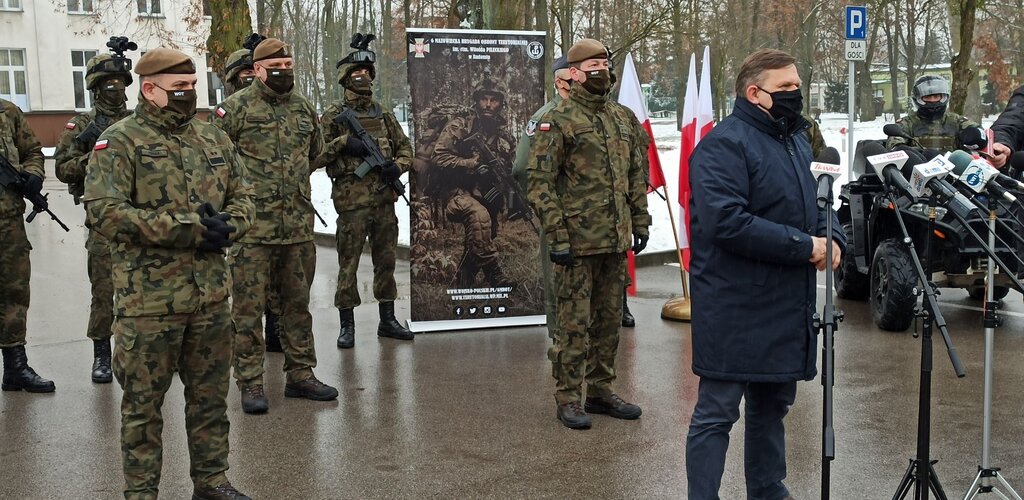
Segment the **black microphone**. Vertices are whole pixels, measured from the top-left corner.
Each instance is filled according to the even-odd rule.
[[[914,138],[907,134],[900,125],[893,123],[887,124],[883,127],[883,133],[890,137],[900,137],[912,141],[917,142]]]
[[[867,162],[872,166],[878,176],[887,186],[895,188],[912,198],[916,197],[913,189],[900,170],[908,161],[909,156],[906,151],[887,152],[884,146],[874,142],[868,142],[861,149]]]
[[[987,135],[982,127],[970,127],[960,131],[958,138],[964,148],[973,151],[977,151],[985,148],[988,144],[988,140]]]
[[[826,147],[811,164],[811,171],[817,180],[818,185],[817,196],[817,201],[820,208],[826,207],[831,198],[831,186],[838,177],[845,175],[845,171],[842,166],[839,152],[833,147]]]

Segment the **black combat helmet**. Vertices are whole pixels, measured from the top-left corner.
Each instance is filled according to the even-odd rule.
[[[948,81],[944,77],[937,75],[924,75],[917,79],[912,90],[912,98],[918,114],[922,118],[928,120],[941,118],[944,114],[950,97],[950,89]],[[940,95],[941,99],[936,102],[926,102],[923,98],[930,95]]]
[[[369,72],[371,79],[376,80],[375,64],[376,58],[375,52],[368,49],[369,43],[376,39],[376,35],[356,33],[352,38],[350,45],[355,50],[347,55],[336,64],[338,71],[338,82],[346,87],[346,80],[350,73],[359,68],[367,68]]]

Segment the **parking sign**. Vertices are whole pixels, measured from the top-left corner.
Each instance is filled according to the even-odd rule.
[[[865,40],[867,29],[867,10],[866,6],[847,6],[845,20],[845,38],[849,40]]]

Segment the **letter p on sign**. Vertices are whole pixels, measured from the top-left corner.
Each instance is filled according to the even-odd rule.
[[[867,28],[867,8],[863,6],[847,6],[845,20],[845,38],[849,40],[865,40]]]

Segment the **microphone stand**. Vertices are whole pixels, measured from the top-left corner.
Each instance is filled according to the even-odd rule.
[[[833,202],[833,192],[830,184],[826,197],[818,200],[818,208],[827,209],[826,218],[826,285],[825,304],[821,315],[817,314],[813,315],[813,324],[818,333],[823,334],[822,354],[823,415],[822,428],[822,462],[821,495],[822,500],[828,500],[830,496],[830,464],[835,456],[835,440],[833,422],[834,350],[834,336],[840,322],[844,320],[844,313],[835,307],[833,296],[833,249],[832,245],[833,223],[831,210]]]
[[[936,285],[932,282],[927,266],[922,264],[902,217],[896,198],[891,188],[887,187],[887,196],[895,209],[894,211],[922,286],[919,292],[925,295],[918,313],[923,323],[917,445],[916,457],[912,458],[892,500],[903,500],[914,486],[914,500],[928,500],[930,491],[940,500],[948,500],[933,467],[934,461],[930,459],[930,433],[932,350],[932,331],[933,325],[937,326],[942,336],[956,375],[961,378],[965,375],[961,362],[949,336],[945,321],[939,310],[937,299]],[[929,198],[929,222],[924,241],[924,261],[930,265],[931,239],[935,229],[937,198],[934,192]]]
[[[990,483],[994,477],[1015,500],[1022,500],[1001,474],[999,468],[991,466],[990,455],[992,403],[994,332],[996,327],[1001,326],[1001,319],[998,315],[998,301],[994,298],[995,274],[996,263],[990,259],[987,271],[986,299],[983,318],[985,336],[984,367],[982,453],[981,464],[978,468],[978,473],[965,495],[964,500],[971,500],[980,494],[992,493],[1005,500],[1009,498]],[[998,201],[995,197],[989,197],[989,246],[995,249],[996,217],[996,209]]]

